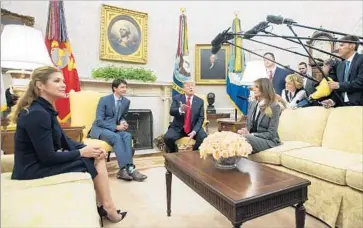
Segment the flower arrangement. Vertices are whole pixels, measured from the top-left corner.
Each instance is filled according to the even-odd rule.
[[[201,158],[204,159],[209,155],[212,155],[215,160],[218,161],[229,158],[236,157],[240,158],[243,157],[247,157],[252,152],[252,148],[250,144],[246,140],[244,137],[236,133],[227,131],[221,131],[223,132],[218,132],[211,134],[206,138],[205,138],[203,142],[199,148]]]

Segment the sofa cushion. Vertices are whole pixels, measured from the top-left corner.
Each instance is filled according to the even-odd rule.
[[[321,146],[321,143],[329,112],[330,109],[326,109],[322,107],[307,107],[293,110],[289,109],[284,110],[281,114],[280,119],[278,131],[281,141],[301,141],[305,142],[310,143],[316,146]]]
[[[328,148],[362,154],[363,152],[363,128],[362,130],[363,122],[363,107],[353,106],[351,107],[340,107],[332,109],[330,113],[328,118],[327,123],[322,142],[322,146]]]
[[[1,173],[11,172],[13,171],[14,161],[14,155],[12,154],[8,154],[6,155],[2,155],[1,158]]]
[[[94,188],[92,181],[89,183],[75,182],[23,189],[20,190],[8,189],[1,191],[1,227],[48,227],[58,228],[61,227],[100,227],[96,205],[96,201]]]
[[[95,139],[89,138],[85,138],[84,137],[83,142],[85,145],[94,146],[98,146],[104,149],[106,152],[113,151],[112,145],[111,147],[107,142],[106,142],[102,140]]]
[[[307,147],[309,148],[304,148],[286,152],[281,154],[281,164],[285,167],[319,178],[341,185],[346,185],[346,173],[347,169],[355,164],[362,161],[362,155],[352,153],[319,147]]]
[[[274,164],[280,165],[281,163],[281,158],[280,160],[281,153],[292,150],[297,149],[313,146],[314,145],[305,142],[295,141],[285,141],[287,142],[282,142],[282,144],[276,147],[271,148],[267,150],[257,153],[249,155],[249,159],[253,160],[253,161],[265,163]]]
[[[348,168],[346,175],[346,177],[347,185],[353,188],[358,190],[363,191],[363,163],[360,163]]]
[[[5,173],[1,174],[1,189],[7,191],[17,190],[30,188],[37,187],[53,185],[65,183],[70,183],[74,182],[81,183],[86,183],[91,184],[93,183],[90,174],[86,173],[76,172],[74,173],[66,173],[48,177],[30,180],[11,180],[11,173]]]

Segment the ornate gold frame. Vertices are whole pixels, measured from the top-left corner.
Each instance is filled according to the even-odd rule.
[[[5,9],[1,9],[1,17],[11,17],[22,20],[24,24],[24,25],[28,26],[33,27],[34,25],[35,20],[34,17],[21,15],[19,14],[14,13],[9,11]]]
[[[130,10],[108,5],[102,4],[101,9],[101,17],[100,40],[100,59],[104,60],[119,61],[147,64],[147,55],[148,21],[148,14],[146,13]],[[131,54],[127,55],[123,55],[115,51],[112,47],[108,39],[108,27],[114,18],[123,15],[130,17],[136,22],[140,29],[141,34],[140,39],[140,44],[136,51]]]
[[[225,79],[202,79],[201,76],[201,64],[200,60],[201,56],[201,50],[203,49],[207,49],[211,50],[212,49],[212,45],[208,44],[196,44],[195,49],[195,78],[196,84],[205,84],[222,85],[226,84],[226,79],[228,70],[228,66],[230,54],[230,50],[229,45],[222,45],[221,50],[225,50],[225,55],[226,53],[225,60],[225,68],[226,70],[225,75]]]

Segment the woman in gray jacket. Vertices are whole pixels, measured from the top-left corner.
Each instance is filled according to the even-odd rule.
[[[242,134],[251,145],[253,149],[252,153],[256,153],[279,145],[280,141],[279,136],[277,131],[279,123],[280,111],[281,111],[280,106],[277,102],[275,92],[272,84],[270,80],[266,78],[260,78],[254,82],[253,90],[255,99],[249,103],[248,107],[247,120],[246,128],[239,129],[237,133]]]

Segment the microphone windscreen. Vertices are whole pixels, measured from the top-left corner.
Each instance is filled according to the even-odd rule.
[[[217,46],[221,44],[224,40],[224,35],[221,33],[219,33],[212,41],[212,43],[211,41],[212,46]]]
[[[247,31],[243,34],[245,39],[250,39],[254,37],[258,32],[256,29],[252,29]]]
[[[261,22],[252,28],[258,31],[261,31],[267,28],[268,26],[269,28],[269,22],[265,21],[263,21]]]
[[[283,22],[283,17],[280,16],[268,15],[266,19],[268,22],[276,24],[282,24]]]
[[[212,47],[211,51],[213,55],[218,54],[216,53],[220,50],[221,46],[222,45],[217,45],[219,46],[212,46]]]

